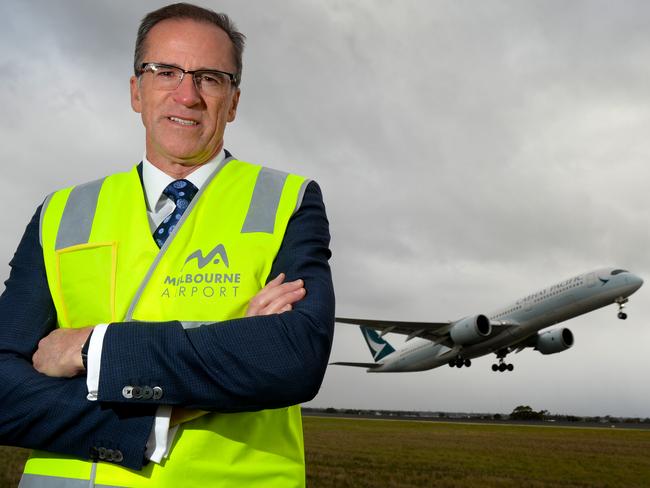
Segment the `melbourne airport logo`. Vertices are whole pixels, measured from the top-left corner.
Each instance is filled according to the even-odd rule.
[[[167,275],[163,280],[161,298],[233,298],[237,296],[237,292],[241,278],[241,274],[230,269],[230,263],[225,246],[220,243],[206,254],[200,249],[189,254],[182,265],[180,272],[176,275]]]
[[[211,262],[213,258],[218,255],[228,269],[229,263],[225,247],[221,244],[219,244],[208,253],[208,255],[204,257],[200,249],[190,254],[185,261],[183,267],[184,269],[185,265],[193,259],[197,259],[198,268],[201,269]],[[220,264],[220,258],[214,259],[213,264]]]

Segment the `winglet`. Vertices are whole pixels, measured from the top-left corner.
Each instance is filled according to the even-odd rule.
[[[396,350],[373,329],[362,326],[361,325],[360,328],[373,357],[376,362],[382,359]]]

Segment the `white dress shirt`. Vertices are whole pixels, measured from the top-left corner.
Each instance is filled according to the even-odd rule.
[[[175,179],[163,172],[147,160],[145,155],[143,159],[142,174],[143,186],[147,204],[147,211],[152,234],[161,222],[175,210],[175,204],[171,199],[163,194],[163,190]],[[177,430],[178,426],[169,428],[172,406],[160,405],[157,410],[154,424],[147,443],[145,457],[154,462],[159,463],[166,457]],[[99,382],[102,349],[104,336],[109,324],[98,324],[94,329],[89,343],[87,365],[87,376],[88,400],[96,402]],[[212,160],[204,164],[185,177],[200,190],[210,176],[225,159],[225,151],[221,150]]]

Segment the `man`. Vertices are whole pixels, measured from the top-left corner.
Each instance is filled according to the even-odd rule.
[[[304,486],[304,460],[299,403],[311,399],[318,391],[327,363],[333,333],[334,299],[328,263],[329,230],[318,185],[303,178],[239,161],[222,148],[225,126],[235,118],[239,96],[243,39],[226,16],[187,4],[174,4],[146,15],[140,27],[135,51],[135,73],[130,82],[132,108],[141,115],[146,131],[145,160],[132,170],[51,194],[33,217],[11,263],[12,270],[0,303],[0,439],[3,443],[37,449],[28,462],[20,486],[202,486],[273,487]]]

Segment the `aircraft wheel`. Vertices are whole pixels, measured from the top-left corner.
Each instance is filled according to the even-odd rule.
[[[471,365],[471,360],[469,359],[465,359],[464,362],[464,366],[466,367],[470,367]]]
[[[512,364],[508,364],[507,366],[507,370],[509,371],[513,371],[514,367],[514,365]]]
[[[499,372],[504,372],[506,370],[506,366],[505,363],[501,363],[498,367]]]
[[[463,364],[463,362],[460,358],[458,361],[457,359],[456,367],[458,368],[462,368]]]
[[[491,368],[493,369],[491,370],[495,372],[498,371],[498,365],[496,364],[492,364]]]
[[[455,360],[454,362],[453,360],[449,362],[449,365],[452,369],[455,365]]]
[[[622,320],[625,320],[627,318],[627,314],[624,312],[619,312],[618,314],[618,318]]]

